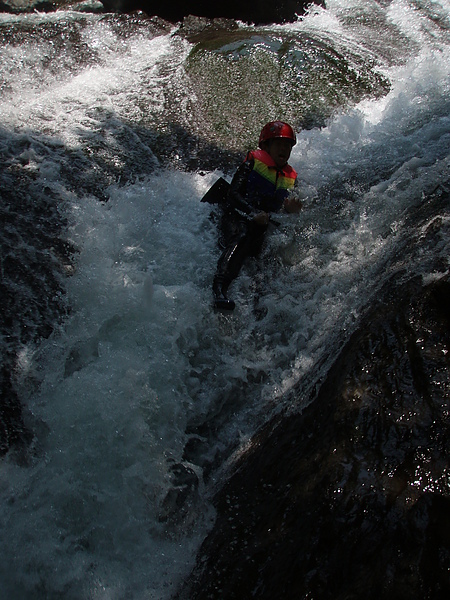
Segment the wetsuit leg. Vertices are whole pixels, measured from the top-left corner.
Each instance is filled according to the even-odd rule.
[[[238,275],[245,259],[248,256],[255,256],[260,249],[263,241],[266,228],[247,221],[238,220],[233,223],[233,231],[219,259],[213,285],[213,289],[216,308],[221,308],[233,310],[236,304],[227,298],[227,291],[230,284]]]

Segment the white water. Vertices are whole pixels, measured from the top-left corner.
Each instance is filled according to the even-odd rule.
[[[393,84],[389,95],[378,101],[366,101],[335,116],[325,129],[300,132],[290,163],[300,172],[304,210],[300,217],[280,216],[281,226],[272,232],[260,262],[250,262],[232,288],[238,307],[232,316],[217,315],[211,309],[210,285],[217,258],[216,231],[209,218],[211,207],[198,201],[220,173],[198,174],[163,169],[126,185],[111,185],[107,204],[91,196],[77,197],[60,187],[59,162],[37,144],[28,168],[60,195],[70,224],[68,236],[80,250],[75,273],[67,282],[71,315],[61,328],[39,346],[22,348],[17,384],[37,436],[35,460],[26,468],[7,457],[1,467],[0,570],[3,598],[168,598],[193,564],[195,552],[213,518],[207,490],[203,490],[201,466],[190,464],[200,480],[200,493],[189,500],[191,506],[180,522],[161,522],[162,503],[170,486],[170,465],[181,461],[189,423],[216,416],[222,427],[211,442],[210,454],[239,439],[243,447],[266,415],[294,403],[294,396],[284,395],[301,379],[305,398],[347,338],[367,301],[378,290],[405,235],[404,212],[449,177],[450,120],[449,55],[444,33],[410,3],[393,1],[383,15],[410,40],[402,52],[394,47],[380,49],[373,25],[361,25],[360,12],[379,14],[377,2],[328,2],[328,11],[314,10],[305,21],[282,27],[337,38],[374,56]],[[42,42],[20,46],[0,60],[10,86],[0,101],[1,125],[36,140],[36,132],[57,137],[69,148],[76,150],[87,131],[95,147],[101,137],[96,116],[106,110],[134,121],[163,118],[169,101],[164,92],[168,85],[189,119],[189,108],[182,94],[187,79],[182,67],[190,45],[169,34],[151,38],[139,34],[120,41],[98,17],[91,17],[82,34],[98,53],[93,65],[64,68],[43,80],[39,64],[51,50]],[[335,185],[356,173],[362,183],[373,181],[372,187],[349,200],[336,192]],[[2,16],[2,20],[78,19],[74,12],[23,17]],[[449,21],[449,2],[428,2],[429,10]],[[426,261],[413,267],[428,277]],[[448,241],[440,249],[448,265]],[[365,42],[369,29],[377,45]],[[329,197],[320,193],[329,185]]]

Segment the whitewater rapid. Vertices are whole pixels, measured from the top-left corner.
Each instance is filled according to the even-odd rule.
[[[59,209],[67,221],[67,241],[77,249],[72,272],[65,285],[69,314],[48,339],[22,346],[17,358],[16,386],[25,407],[25,418],[35,435],[26,465],[7,455],[0,468],[0,493],[2,498],[0,579],[4,598],[169,598],[194,564],[196,551],[215,517],[209,496],[236,452],[247,445],[258,426],[274,411],[300,409],[288,392],[300,384],[307,404],[318,382],[355,327],[366,305],[398,265],[398,253],[409,233],[405,228],[408,212],[449,177],[449,51],[447,43],[448,2],[428,2],[426,11],[405,2],[393,2],[383,11],[375,2],[327,2],[328,10],[314,9],[304,20],[272,29],[339,39],[342,47],[379,63],[378,70],[391,81],[389,94],[337,110],[323,128],[300,131],[290,162],[300,175],[303,212],[297,217],[280,215],[259,260],[248,264],[232,288],[237,307],[232,316],[212,312],[210,285],[218,256],[217,231],[209,206],[199,200],[219,176],[231,177],[221,169],[188,171],[165,165],[141,139],[137,139],[128,123],[167,121],[171,111],[180,111],[188,127],[196,102],[195,92],[185,95],[188,79],[184,66],[192,46],[172,29],[155,35],[131,26],[123,36],[99,15],[82,15],[69,11],[21,16],[1,15],[2,27],[19,20],[37,26],[54,22],[58,32],[75,23],[81,45],[57,47],[49,37],[6,46],[1,53],[3,85],[0,109],[1,128],[26,145],[26,170],[60,198]],[[128,180],[126,174],[109,183],[100,199],[85,186],[77,195],[60,174],[78,164],[96,169],[91,157],[114,161],[111,146],[126,138],[133,154],[149,168]],[[380,14],[408,40],[403,53],[384,29],[385,45],[381,45],[375,24],[361,18]],[[191,474],[184,484],[173,475],[179,464]],[[411,268],[428,278],[427,262],[419,259]],[[50,72],[43,65],[64,58]],[[442,244],[442,260],[448,265],[447,245]],[[186,446],[200,449],[186,454]],[[79,169],[81,183],[87,174]]]

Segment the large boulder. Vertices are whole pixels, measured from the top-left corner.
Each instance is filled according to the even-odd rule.
[[[340,354],[315,399],[301,414],[278,417],[257,435],[236,465],[236,471],[216,497],[217,520],[199,555],[196,570],[177,600],[260,600],[313,598],[323,600],[383,600],[439,599],[450,598],[450,495],[448,481],[448,454],[450,450],[448,333],[450,321],[450,281],[446,278],[423,287],[416,278],[396,289],[393,280],[381,295],[385,300],[376,304]]]

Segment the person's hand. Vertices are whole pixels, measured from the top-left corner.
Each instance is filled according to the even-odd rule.
[[[283,207],[284,205],[285,210],[290,213],[298,213],[300,212],[302,208],[302,204],[300,200],[296,198],[292,197],[288,197],[284,202]]]
[[[269,214],[265,212],[260,212],[253,217],[253,220],[256,224],[261,225],[267,225],[269,222]]]

